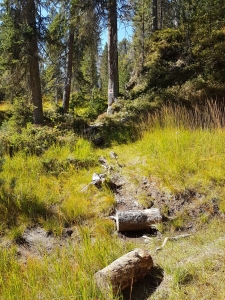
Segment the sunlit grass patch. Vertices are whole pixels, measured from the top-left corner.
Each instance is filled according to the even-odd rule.
[[[64,239],[62,234],[66,227],[76,232],[60,246],[40,259],[31,255],[25,265],[18,261],[16,248],[0,249],[0,299],[93,299],[106,300],[97,289],[93,279],[94,273],[138,245],[151,251],[154,263],[160,265],[171,280],[168,285],[168,293],[153,294],[150,299],[202,299],[205,294],[211,299],[224,299],[224,239],[224,222],[223,218],[212,220],[210,203],[207,207],[208,210],[190,223],[200,224],[198,233],[194,231],[195,224],[190,232],[193,236],[175,241],[169,241],[161,251],[155,252],[156,247],[161,246],[166,235],[179,235],[189,215],[182,211],[170,222],[169,230],[164,223],[157,226],[163,235],[161,240],[154,238],[151,243],[145,244],[139,239],[132,244],[118,237],[115,233],[115,223],[107,217],[115,213],[116,203],[114,195],[107,184],[97,187],[91,183],[93,173],[103,172],[107,173],[107,181],[115,172],[129,181],[128,190],[139,184],[143,177],[154,180],[157,188],[171,191],[175,194],[191,188],[205,196],[195,200],[201,204],[215,198],[221,212],[225,212],[225,191],[224,187],[225,177],[225,132],[221,129],[192,128],[191,130],[173,122],[172,116],[168,116],[167,124],[145,127],[142,139],[131,144],[116,146],[111,149],[94,149],[88,141],[82,138],[66,143],[55,143],[39,156],[29,155],[23,151],[10,158],[6,155],[0,175],[1,182],[0,191],[0,216],[1,220],[0,233],[4,235],[6,228],[11,229],[8,237],[15,240],[20,237],[27,226],[38,225]],[[112,167],[109,171],[101,169],[97,158],[103,154]],[[145,194],[140,192],[137,199],[147,206]],[[112,149],[117,153],[120,166],[109,154]]]
[[[56,175],[66,171],[70,168],[73,167],[77,169],[88,168],[95,166],[97,161],[97,157],[90,143],[86,140],[81,138],[74,142],[74,145],[68,145],[62,146],[58,145],[54,145],[47,150],[42,157],[42,162],[43,166],[46,171]]]
[[[207,299],[223,299],[225,294],[222,287],[225,281],[223,274],[225,269],[224,256],[224,247],[225,243],[224,234],[225,232],[220,220],[215,220],[210,222],[208,227],[191,234],[189,238],[180,239],[176,241],[168,241],[163,250],[159,251],[155,257],[153,256],[154,261],[160,265],[164,269],[166,285],[162,290],[159,286],[159,290],[149,299],[183,299],[205,299],[205,295],[207,294]],[[154,244],[150,246],[153,251],[155,245]],[[174,235],[178,235],[182,233],[173,234]]]
[[[108,216],[111,212],[112,213],[116,205],[116,202],[115,197],[111,191],[106,187],[105,187],[94,195],[93,199],[92,197],[93,210],[96,214],[100,214]]]
[[[225,131],[215,131],[196,130],[192,131],[184,130],[177,131],[177,129],[165,128],[152,130],[145,133],[143,139],[129,146],[115,147],[115,151],[118,152],[119,159],[132,169],[135,165],[139,170],[144,176],[149,176],[153,175],[157,177],[172,191],[182,190],[188,187],[197,187],[211,185],[221,185],[225,180]]]
[[[99,189],[92,184],[91,185],[92,177],[93,172],[94,174],[94,169],[90,169],[77,172],[70,173],[70,176],[64,178],[63,183],[63,188],[62,195],[64,200],[61,205],[61,208],[64,214],[66,219],[70,222],[80,223],[84,220],[89,219],[96,216],[108,216],[114,208],[115,204],[115,200],[114,196],[110,190],[106,186]]]
[[[61,225],[67,222],[83,219],[90,218],[93,214],[88,203],[90,202],[90,197],[81,191],[84,184],[90,184],[92,173],[88,173],[87,169],[96,159],[89,145],[83,142],[76,147],[81,147],[80,151],[84,150],[84,154],[79,154],[79,158],[87,165],[78,166],[69,160],[71,153],[78,151],[77,149],[69,149],[69,147],[52,146],[41,158],[33,155],[27,155],[21,151],[11,158],[6,157],[1,175],[1,180],[2,184],[1,189],[2,200],[0,204],[0,209],[3,223],[10,225],[15,225],[27,217],[27,222],[37,221],[42,223],[47,217],[51,218],[51,215],[57,215],[53,218],[60,218]],[[62,209],[65,213],[65,217],[62,217]],[[57,209],[53,206],[57,205]],[[81,170],[85,167],[84,171]]]
[[[34,299],[44,298],[45,299],[94,299],[105,300],[105,297],[98,291],[94,282],[94,273],[109,264],[114,260],[132,249],[132,245],[121,243],[116,239],[107,234],[92,238],[92,234],[89,228],[85,226],[79,228],[79,241],[73,241],[65,247],[55,249],[51,255],[47,255],[41,260],[31,256],[28,260],[26,264],[21,264],[15,257],[16,251],[12,249],[11,250],[1,249],[0,262],[0,287],[1,299]]]
[[[2,102],[0,104],[0,111],[9,111],[7,110],[11,109],[12,104],[10,102],[6,101]]]

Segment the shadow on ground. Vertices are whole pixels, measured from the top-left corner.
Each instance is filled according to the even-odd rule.
[[[123,296],[123,300],[147,300],[156,290],[161,283],[163,279],[164,276],[163,272],[164,273],[162,268],[158,266],[156,266],[151,269],[151,273],[147,275],[141,280],[133,284],[133,286],[124,290],[122,294]]]

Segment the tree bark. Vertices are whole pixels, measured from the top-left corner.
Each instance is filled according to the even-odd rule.
[[[73,55],[74,34],[74,29],[72,28],[70,28],[69,37],[68,54],[67,65],[67,69],[66,80],[63,95],[63,109],[64,113],[68,112],[69,106],[70,95],[71,87],[72,73]]]
[[[158,30],[158,5],[157,0],[152,0],[152,11],[153,23],[152,28],[153,32],[157,30]]]
[[[174,3],[174,16],[173,23],[175,28],[178,28],[180,25],[180,0],[175,0]]]
[[[121,291],[128,287],[132,287],[133,283],[145,277],[150,271],[153,266],[153,261],[149,251],[137,248],[121,257],[116,260],[108,266],[103,269],[99,271],[94,275],[96,283],[98,287],[104,294],[109,296],[111,292],[116,295]]]
[[[111,108],[112,104],[117,101],[118,93],[119,93],[118,74],[118,59],[117,38],[117,1],[115,0],[110,0],[109,2],[108,13],[108,112],[109,114],[113,112]]]
[[[162,221],[162,217],[160,213],[159,209],[155,208],[150,208],[152,209],[140,210],[122,211],[118,211],[116,214],[116,223],[117,231],[121,232],[126,231],[148,230],[152,224],[158,223]]]
[[[43,123],[43,113],[42,98],[41,85],[39,65],[38,46],[37,36],[36,21],[36,15],[35,4],[34,0],[28,0],[24,2],[25,15],[27,23],[31,31],[28,38],[28,56],[29,54],[28,60],[29,70],[30,84],[30,88],[31,92],[32,102],[34,106],[34,123],[39,124]]]
[[[144,9],[144,5],[142,8],[142,18],[141,33],[141,67],[143,70],[144,65],[145,49],[145,20]]]

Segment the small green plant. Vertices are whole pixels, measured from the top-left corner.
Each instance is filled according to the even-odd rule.
[[[107,103],[106,98],[101,96],[100,92],[96,89],[93,89],[91,94],[84,94],[81,92],[77,92],[72,94],[70,104],[70,110],[80,117],[90,121],[94,121],[98,116],[99,115],[107,110]]]
[[[22,223],[22,225],[11,228],[9,235],[10,239],[11,238],[15,241],[21,240],[23,233],[26,228],[25,222],[23,225]]]
[[[179,288],[182,284],[183,285],[191,283],[192,280],[193,282],[194,277],[191,271],[184,267],[179,267],[175,269],[173,275],[173,280],[174,284],[178,286]]]
[[[24,99],[22,98],[17,98],[13,100],[13,105],[11,108],[11,112],[12,116],[9,121],[9,124],[14,128],[19,131],[22,129],[20,128],[26,127],[26,124],[32,122],[33,120],[33,106]]]
[[[204,223],[203,224],[208,222],[209,220],[209,214],[205,213],[201,215],[200,218],[200,222]]]
[[[176,217],[174,220],[171,221],[172,230],[178,231],[177,230],[183,229],[184,223],[183,217],[181,216]]]

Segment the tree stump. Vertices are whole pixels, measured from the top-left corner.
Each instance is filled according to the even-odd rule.
[[[130,252],[119,258],[103,269],[99,271],[94,275],[96,283],[99,289],[106,295],[110,295],[111,291],[115,295],[122,291],[128,287],[132,287],[132,284],[145,277],[150,271],[153,266],[153,261],[149,251],[138,248]]]
[[[152,224],[158,223],[162,221],[162,217],[158,208],[153,208],[149,209],[141,210],[121,211],[117,211],[115,219],[116,219],[116,223],[117,231],[132,231],[145,230],[149,229]]]

